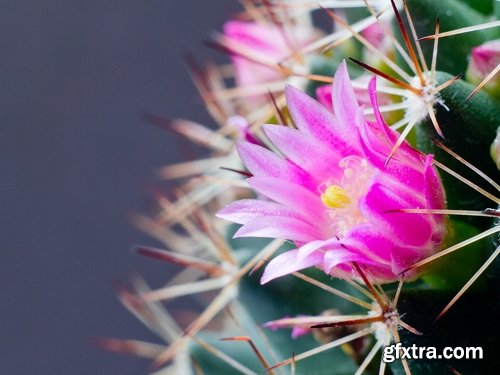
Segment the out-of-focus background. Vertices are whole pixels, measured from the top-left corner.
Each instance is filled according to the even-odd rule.
[[[209,121],[185,67],[182,53],[189,52],[201,59],[217,54],[202,47],[200,41],[205,39],[239,8],[235,0],[188,0],[182,1],[160,0],[18,0],[0,2],[0,220],[1,247],[0,266],[0,374],[10,375],[25,374],[53,375],[58,374],[143,374],[148,372],[148,362],[101,351],[90,344],[94,336],[154,339],[118,302],[111,287],[112,279],[127,279],[132,271],[138,271],[153,280],[167,279],[165,265],[130,254],[131,245],[154,242],[129,225],[127,213],[143,210],[149,200],[147,190],[154,180],[156,168],[181,158],[175,137],[146,123],[140,116],[145,111],[172,118],[184,117],[203,122]]]

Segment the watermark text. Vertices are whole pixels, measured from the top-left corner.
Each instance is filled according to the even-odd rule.
[[[383,351],[383,361],[387,363],[391,363],[399,359],[413,360],[424,359],[483,359],[483,351],[482,347],[446,347],[441,350],[431,346],[427,347],[423,346],[418,346],[414,344],[411,346],[404,346],[400,343],[386,346]]]

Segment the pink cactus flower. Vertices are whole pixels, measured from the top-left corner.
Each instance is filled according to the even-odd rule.
[[[468,67],[466,73],[466,79],[473,84],[477,85],[483,81],[500,63],[500,39],[496,39],[485,43],[472,49]],[[496,97],[500,99],[500,75],[496,74],[485,86],[484,89]]]
[[[234,51],[242,50],[242,54],[234,53],[231,57],[235,70],[235,78],[237,87],[253,87],[263,84],[271,84],[286,78],[278,68],[278,63],[289,57],[297,50],[318,38],[321,34],[312,27],[300,26],[289,27],[285,30],[281,30],[276,25],[253,22],[229,21],[223,26],[224,35],[231,45]],[[255,95],[251,97],[252,101],[262,102],[268,100],[266,88],[263,95]],[[249,53],[252,55],[252,59],[243,56]],[[303,65],[297,70],[304,70]]]
[[[391,30],[391,27],[389,23],[384,23],[383,25],[377,22],[372,24],[364,29],[361,33],[364,38],[368,40],[372,45],[383,52],[387,52],[392,46],[391,39],[386,30]]]
[[[359,84],[359,85],[363,84],[364,88],[354,88],[355,95],[359,105],[362,106],[371,106],[371,96],[367,89],[367,87],[371,78],[365,75],[364,75],[352,81]],[[321,85],[316,90],[316,99],[322,104],[334,112],[333,104],[332,99],[332,85]],[[377,95],[379,105],[386,105],[391,104],[391,97],[387,94]],[[370,116],[369,120],[374,120],[374,116]]]
[[[243,225],[234,237],[261,237],[289,239],[298,247],[277,256],[267,266],[261,281],[263,283],[305,268],[316,266],[328,274],[343,278],[358,277],[351,262],[356,262],[380,282],[395,281],[401,272],[416,262],[436,252],[444,238],[446,225],[443,217],[426,213],[410,214],[396,211],[408,208],[440,209],[445,207],[445,195],[439,176],[432,164],[432,155],[425,156],[404,142],[386,166],[387,156],[400,135],[387,126],[378,110],[375,77],[368,86],[376,121],[372,122],[366,120],[358,103],[344,62],[340,65],[334,78],[332,97],[335,114],[299,90],[288,86],[285,92],[288,107],[297,129],[274,125],[264,125],[264,132],[283,157],[261,146],[243,142],[238,144],[239,155],[252,176],[247,182],[259,195],[268,199],[248,199],[235,202],[220,211],[217,216]],[[415,273],[404,276],[414,277]]]
[[[354,85],[354,92],[359,105],[366,108],[371,106],[371,96],[367,88],[372,77],[367,75],[362,75],[352,81]],[[316,99],[322,104],[330,110],[335,113],[332,102],[332,84],[320,86],[316,89]],[[402,98],[393,96],[386,93],[382,93],[378,92],[377,95],[378,104],[381,106],[386,106],[400,102]],[[390,111],[385,114],[385,119],[389,124],[393,124],[402,119],[402,112],[394,111]],[[375,117],[374,114],[366,114],[366,119],[370,121],[375,121]]]
[[[250,125],[245,118],[241,116],[236,115],[228,118],[227,122],[227,126],[234,129],[237,134],[237,139],[241,139],[254,144],[261,144],[250,131]]]
[[[292,325],[292,330],[291,335],[292,339],[296,339],[303,336],[307,335],[311,333],[311,327],[310,329],[311,324],[310,323],[306,325],[302,325],[298,324],[296,325]],[[264,324],[263,326],[274,331],[283,328],[287,328],[290,326],[285,324],[279,324],[281,323],[276,321],[272,321]],[[306,315],[297,315],[297,318],[304,318],[306,319],[311,317]],[[284,317],[285,320],[289,317]]]
[[[395,57],[394,44],[390,34],[391,26],[389,22],[383,21],[379,21],[382,23],[375,23],[364,29],[361,33],[363,37],[379,51],[384,55],[393,60]],[[381,57],[368,48],[364,47],[362,50],[363,54],[363,60],[368,64],[384,71],[388,68]]]

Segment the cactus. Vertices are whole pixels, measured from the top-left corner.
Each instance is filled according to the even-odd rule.
[[[154,215],[136,215],[136,224],[162,244],[161,248],[137,246],[135,253],[176,265],[180,272],[167,276],[167,285],[153,290],[139,277],[116,288],[123,305],[162,340],[157,343],[102,338],[103,347],[151,359],[154,374],[493,374],[500,364],[495,352],[499,345],[494,320],[499,312],[498,254],[500,241],[499,136],[500,114],[498,41],[500,37],[499,2],[491,0],[323,1],[243,1],[245,8],[237,20],[228,20],[223,33],[215,35],[211,45],[229,55],[230,68],[189,62],[191,74],[218,129],[183,120],[170,121],[167,126],[208,150],[204,158],[162,168],[161,177],[179,180],[179,189],[157,197],[158,209]],[[445,347],[481,347],[484,359],[438,358]],[[421,358],[389,358],[394,345],[437,350]],[[197,303],[190,314],[171,311],[167,302],[188,297]],[[322,29],[314,24],[313,12],[332,23]]]

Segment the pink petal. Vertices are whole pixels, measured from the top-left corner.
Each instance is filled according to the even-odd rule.
[[[344,60],[337,69],[334,79],[332,90],[332,103],[336,118],[343,126],[345,132],[354,132],[356,129],[356,123],[355,118],[359,107],[354,90],[351,85],[350,78],[348,74],[346,62]]]
[[[351,251],[349,251],[339,246],[338,248],[331,250],[327,251],[324,256],[323,264],[322,269],[323,267],[324,272],[330,274],[334,268],[341,264],[345,264],[351,262],[372,263],[364,257],[357,254]]]
[[[238,115],[234,115],[227,119],[227,127],[231,127],[236,129],[238,133],[237,139],[241,139],[248,142],[253,144],[260,145],[261,143],[250,131],[250,125],[247,120],[243,117]]]
[[[223,30],[226,37],[233,41],[246,46],[248,48],[253,49],[261,53],[271,53],[276,54],[276,52],[286,53],[287,49],[282,37],[277,29],[272,27],[267,27],[259,23],[251,22],[229,21],[224,24]]]
[[[384,46],[384,40],[389,38],[389,34],[388,36],[386,30],[380,23],[374,23],[365,28],[362,32],[363,37],[371,44],[378,49],[382,49]]]
[[[338,122],[330,111],[303,92],[291,86],[285,87],[285,94],[288,108],[296,126],[302,132],[308,134],[314,137],[317,141],[325,143],[330,147],[345,155],[350,155],[359,154],[357,146],[357,134],[353,133],[348,127]]]
[[[366,265],[371,275],[380,281],[392,281],[396,279],[401,271],[409,267],[416,262],[429,255],[429,251],[433,247],[424,248],[416,246],[409,246],[394,238],[390,233],[376,228],[370,224],[366,224],[355,227],[342,241],[342,244],[346,246],[349,250],[359,255],[357,262],[360,264]]]
[[[429,154],[426,158],[424,171],[426,207],[432,209],[442,209],[446,208],[446,200],[444,188],[435,167],[433,167],[432,162],[433,156]],[[432,239],[435,244],[439,244],[444,240],[446,233],[445,216],[436,214],[431,216],[434,219],[435,227]]]
[[[352,229],[342,240],[342,244],[350,249],[354,249],[359,254],[364,255],[368,259],[382,264],[389,265],[390,263],[392,251],[398,250],[399,245],[397,240],[393,239],[391,235],[388,233],[380,231],[379,229],[368,223],[359,225]]]
[[[386,124],[366,121],[360,125],[360,134],[361,144],[366,157],[379,169],[386,169],[385,165],[388,157],[400,134],[388,128]],[[397,162],[407,168],[414,167],[411,169],[421,170],[423,166],[423,159],[418,151],[411,148],[405,140],[391,157],[391,162]]]
[[[375,150],[386,159],[400,135],[397,131],[391,129],[386,123],[379,109],[378,99],[376,89],[376,78],[375,76],[369,81],[368,91],[372,107],[374,111],[375,121],[376,122],[367,124],[359,130],[363,132],[362,137],[365,142],[373,145],[372,149]],[[411,147],[405,140],[400,146],[394,157],[395,159],[399,159],[409,164],[414,163],[421,165],[422,158],[419,152]]]
[[[386,138],[390,140],[391,143],[393,143],[398,139],[394,139],[394,138],[388,130],[389,129],[379,109],[376,87],[376,76],[373,76],[370,81],[368,87],[368,91],[373,109],[376,122],[380,125],[381,128],[386,129]]]
[[[246,50],[250,56],[264,56],[275,61],[279,61],[287,57],[293,53],[293,49],[306,45],[320,37],[320,32],[309,26],[294,26],[287,29],[287,36],[285,36],[280,28],[272,23],[229,21],[224,26],[224,36],[234,50],[238,50],[238,46],[242,49]],[[236,53],[230,55],[235,69],[235,78],[238,87],[245,87],[268,83],[284,79],[283,74],[277,69],[269,67],[254,61],[250,58],[243,57]],[[261,94],[246,96],[245,105],[257,105],[266,102],[268,96]],[[287,39],[291,36],[294,46],[292,47]]]
[[[339,245],[339,240],[335,237],[325,241],[322,240],[314,241],[305,244],[298,248],[298,260],[301,261],[308,256],[313,253],[320,250],[323,252],[327,251],[333,248],[337,248]]]
[[[376,130],[377,124],[367,122],[360,128],[361,140],[361,144],[366,158],[371,164],[382,172],[387,178],[391,178],[395,181],[399,181],[410,186],[417,191],[422,191],[424,187],[423,170],[424,165],[422,160],[415,162],[411,162],[399,159],[400,155],[399,151],[395,153],[392,159],[386,164],[387,158],[392,148],[392,144],[388,144],[382,137],[380,130]]]
[[[254,190],[268,198],[277,202],[297,212],[299,212],[308,218],[311,223],[315,223],[318,227],[325,222],[325,208],[320,199],[319,194],[315,194],[309,190],[298,184],[281,179],[269,177],[253,177],[248,179],[248,183]]]
[[[284,126],[268,125],[264,125],[263,129],[266,135],[285,157],[295,163],[302,169],[307,171],[321,182],[330,178],[341,177],[342,171],[338,166],[338,162],[344,157],[333,150],[329,149],[313,138],[303,133],[296,129],[292,129]]]
[[[318,87],[316,90],[316,97],[318,101],[322,104],[328,109],[333,112],[332,97],[332,85],[325,85]]]
[[[432,251],[427,251],[423,252],[421,248],[415,248],[414,251],[408,251],[410,250],[400,252],[396,252],[392,254],[391,267],[391,271],[393,275],[393,279],[397,277],[403,271],[407,269],[416,263],[422,260],[431,255],[432,255]],[[419,271],[415,270],[404,274],[404,278],[412,278]]]
[[[292,163],[281,157],[275,154],[271,151],[260,146],[246,142],[237,142],[237,149],[241,159],[247,168],[253,175],[262,177],[266,176],[278,178],[288,181],[294,182],[307,187],[315,191],[317,185],[311,177],[304,171]]]
[[[276,27],[270,27],[258,23],[252,22],[229,21],[224,26],[224,36],[234,44],[242,45],[247,50],[254,51],[259,54],[269,56],[278,60],[283,58],[289,53],[289,49],[283,39],[282,35]],[[242,87],[251,86],[262,83],[275,81],[282,78],[281,73],[275,69],[255,62],[241,56],[235,54],[231,56],[235,68],[237,85]],[[257,104],[265,98],[263,95],[254,95],[249,98],[250,103]]]
[[[291,250],[279,255],[269,262],[265,269],[264,273],[261,279],[261,284],[264,284],[274,279],[309,267],[319,265],[322,261],[323,257],[323,253],[313,253],[306,257],[299,260],[298,254],[298,250]]]
[[[364,199],[360,204],[364,216],[368,218],[371,222],[381,230],[385,231],[409,246],[422,246],[427,245],[431,235],[432,229],[431,224],[426,215],[415,215],[397,212],[387,212],[393,210],[398,210],[406,208],[416,208],[420,207],[418,199],[411,200],[403,189],[395,189],[391,190],[379,183],[374,183]]]
[[[472,48],[471,53],[468,69],[468,74],[472,73],[475,78],[481,80],[487,76],[500,62],[500,39],[496,39],[487,42],[481,45]]]
[[[297,326],[295,327],[293,327],[291,335],[292,339],[296,339],[302,336],[303,336],[307,335],[311,333],[311,329]]]
[[[299,213],[274,202],[254,199],[244,199],[232,203],[220,210],[216,215],[217,217],[240,224],[245,224],[252,220],[260,217],[273,216],[278,216],[291,217],[303,220],[304,216]]]
[[[428,208],[440,209],[444,209],[446,206],[446,202],[445,198],[444,189],[437,171],[432,165],[433,155],[427,155],[425,162],[424,170],[425,188],[425,194]],[[438,217],[442,218],[442,215],[438,215]]]
[[[296,241],[312,241],[316,239],[321,235],[317,229],[309,224],[299,219],[290,217],[272,216],[267,216],[254,219],[245,224],[234,234],[234,238],[245,237],[281,238]]]

